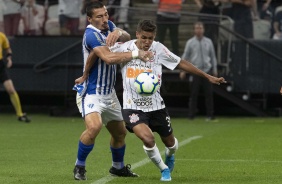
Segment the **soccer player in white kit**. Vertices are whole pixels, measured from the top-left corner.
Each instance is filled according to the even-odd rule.
[[[214,77],[198,69],[188,62],[182,59],[171,52],[162,44],[154,41],[157,27],[153,21],[149,20],[141,20],[137,27],[136,35],[137,39],[122,43],[116,43],[110,50],[114,52],[126,52],[130,51],[134,52],[142,50],[147,51],[151,51],[153,54],[149,61],[145,62],[137,58],[125,63],[121,63],[124,90],[123,95],[123,116],[127,129],[135,134],[143,143],[143,148],[145,152],[151,160],[159,169],[161,173],[161,181],[171,181],[171,173],[174,167],[174,154],[178,147],[178,140],[174,137],[169,115],[159,91],[151,96],[142,96],[137,93],[133,85],[135,78],[140,72],[147,71],[151,72],[158,76],[161,85],[162,69],[162,65],[163,65],[172,70],[176,68],[204,77],[212,83],[216,84],[225,83],[225,79],[221,77],[220,78]],[[157,132],[160,136],[162,141],[166,147],[165,157],[165,162],[163,161],[155,141],[153,132]],[[89,69],[85,68],[84,75],[75,82],[79,83],[82,82],[88,74]]]
[[[134,58],[139,58],[144,60],[151,56],[148,51],[116,53],[110,53],[106,55],[99,48],[107,44],[111,45],[124,35],[129,41],[130,35],[122,30],[116,28],[114,24],[108,20],[108,13],[106,7],[98,1],[97,1],[90,4],[86,9],[89,24],[86,29],[83,38],[83,44],[84,63],[85,65],[87,60],[94,61],[94,65],[91,66],[88,79],[83,84],[74,86],[74,89],[78,91],[77,100],[77,104],[80,111],[85,122],[86,129],[80,137],[78,147],[77,158],[75,163],[75,167],[73,171],[75,180],[86,180],[85,170],[86,160],[87,157],[94,147],[95,140],[101,129],[103,123],[111,135],[110,147],[112,154],[112,166],[109,171],[111,175],[126,177],[134,177],[139,176],[132,172],[129,165],[124,165],[125,141],[126,130],[121,112],[121,107],[115,92],[114,88],[116,77],[116,64],[132,60]]]

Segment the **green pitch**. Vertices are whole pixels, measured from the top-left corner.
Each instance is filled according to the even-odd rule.
[[[142,143],[132,134],[128,133],[126,140],[127,144],[125,163],[130,163],[134,172],[139,174],[140,178],[117,178],[109,176],[108,171],[111,165],[111,155],[109,147],[109,135],[105,128],[99,133],[94,149],[88,158],[86,167],[88,180],[82,182],[74,181],[72,173],[77,151],[78,138],[84,129],[82,118],[64,117],[50,117],[46,115],[31,115],[32,122],[28,124],[18,122],[14,114],[0,114],[0,139],[1,143],[0,156],[0,184],[62,184],[83,183],[87,184],[110,183],[122,184],[127,183],[151,184],[160,183],[160,172],[147,158],[142,148]],[[206,122],[204,118],[198,118],[193,121],[172,118],[172,124],[175,135],[178,139],[180,147],[176,155],[176,163],[171,183],[186,184],[278,184],[282,183],[282,118],[229,118],[219,117],[217,122]],[[157,136],[157,144],[163,155],[164,147]]]

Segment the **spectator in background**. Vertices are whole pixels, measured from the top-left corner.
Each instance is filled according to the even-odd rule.
[[[157,30],[157,35],[156,41],[158,41],[162,43],[164,43],[165,38],[167,30],[169,30],[169,34],[171,42],[172,52],[177,55],[179,55],[179,46],[178,37],[179,31],[178,31],[180,20],[181,15],[180,12],[182,8],[182,4],[185,0],[151,0],[155,3],[158,3],[157,17],[156,21],[158,29]]]
[[[198,22],[194,24],[194,32],[195,36],[188,40],[185,46],[184,52],[182,56],[182,59],[189,61],[195,66],[199,69],[207,73],[212,75],[217,76],[217,61],[212,41],[208,38],[204,36],[204,26],[202,22]],[[191,74],[189,80],[191,83],[191,89],[189,101],[189,118],[192,119],[194,118],[196,114],[197,104],[197,100],[200,88],[202,87],[205,95],[206,108],[207,112],[207,120],[214,120],[214,108],[213,95],[212,84],[207,80],[203,78],[196,75]],[[185,79],[186,73],[187,72],[181,71],[180,76],[181,79]]]
[[[79,24],[80,12],[80,8],[82,4],[82,1],[80,0],[59,0],[59,4],[58,11],[59,17],[60,31],[61,35],[78,35],[79,31],[78,32]]]
[[[6,8],[3,13],[4,17],[4,28],[6,36],[13,36],[18,34],[19,23],[21,18],[21,14],[20,12],[25,0],[3,0],[3,4],[7,7]]]
[[[13,106],[15,109],[17,117],[18,115],[18,120],[21,121],[28,123],[30,121],[26,115],[26,114],[22,112],[22,109],[20,101],[18,94],[8,73],[7,68],[10,68],[12,65],[12,50],[11,50],[9,42],[5,34],[1,32],[0,33],[0,80],[2,82],[5,89],[9,95]],[[4,52],[6,57],[5,59],[4,57]],[[6,59],[6,61],[3,60]]]
[[[221,0],[222,3],[231,3],[231,8],[226,8],[223,13],[223,14],[231,17],[234,21],[234,31],[242,36],[246,38],[254,38],[254,33],[253,22],[252,11],[254,11],[254,15],[256,16],[257,15],[256,0]]]
[[[219,30],[219,25],[218,27],[219,22],[219,18],[202,16],[202,17],[199,18],[199,21],[203,22],[205,26],[205,36],[211,39],[214,45],[216,46],[218,38]],[[200,9],[200,13],[206,14],[219,15],[220,13],[220,7],[221,3],[220,0],[194,0],[197,5]]]
[[[280,93],[282,96],[282,86],[280,89]]]
[[[3,12],[6,8],[5,4],[4,4],[3,0],[0,0],[0,32],[4,32],[4,27],[3,16]]]
[[[272,0],[255,0],[257,3],[257,7],[259,14],[260,19],[265,19],[265,15],[266,16],[273,13],[273,10],[270,4]]]
[[[111,6],[111,5],[115,6],[119,6],[121,7],[117,9],[115,8],[108,8],[110,18],[109,19],[117,23],[117,27],[127,30],[129,28],[128,19],[129,19],[128,12],[128,8],[132,6],[132,1],[128,0],[110,0],[107,2],[107,6]]]
[[[21,16],[23,20],[24,31],[24,35],[35,35],[36,33],[36,16],[39,12],[38,10],[38,6],[36,5],[35,0],[26,0],[23,7],[22,8],[21,12]]]
[[[121,0],[120,7],[122,8],[119,10],[118,21],[118,25],[117,25],[118,27],[123,29],[128,30],[129,26],[128,21],[128,10],[129,12],[128,8],[131,6],[130,3],[132,1],[128,0]]]
[[[280,7],[279,5],[276,9],[275,13],[273,26],[274,32],[273,39],[280,40],[282,40],[282,4]]]
[[[255,4],[254,0],[229,0],[232,4],[231,12],[231,16],[234,21],[234,31],[243,36],[246,38],[252,38],[254,37],[253,28],[253,24],[252,11],[254,8]]]

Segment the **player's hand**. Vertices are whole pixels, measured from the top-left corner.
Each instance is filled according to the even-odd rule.
[[[210,76],[209,79],[210,82],[214,84],[220,85],[222,83],[226,83],[227,82],[223,77],[217,78],[219,77]]]
[[[76,79],[75,80],[75,84],[82,84],[86,79],[86,77],[82,76]]]
[[[151,60],[152,59],[154,55],[153,56],[153,52],[149,51],[147,51],[139,50],[138,58],[141,59],[141,60],[146,62]]]
[[[118,29],[114,30],[113,32],[109,33],[109,34],[106,39],[106,45],[109,47],[113,46],[119,38],[121,35],[120,33],[122,32]]]
[[[280,93],[282,96],[282,88],[281,86]]]

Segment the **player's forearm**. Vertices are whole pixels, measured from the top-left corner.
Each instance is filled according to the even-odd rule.
[[[90,70],[94,64],[95,61],[97,57],[95,54],[96,53],[92,50],[89,55],[86,62],[83,74],[83,78],[87,79],[86,78],[88,77]]]
[[[128,62],[135,58],[138,58],[138,54],[137,56],[133,56],[132,52],[115,53],[111,52],[106,55],[102,56],[101,59],[106,62],[106,63],[111,65],[112,64],[118,64]]]
[[[208,78],[209,75],[196,67],[194,65],[187,61],[182,59],[178,65],[177,67],[185,72],[186,72],[196,75],[206,78]]]
[[[130,34],[128,33],[124,30],[118,28],[115,30],[118,30],[120,34],[119,41],[121,42],[125,42],[130,40],[131,38]]]

